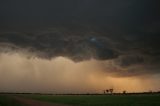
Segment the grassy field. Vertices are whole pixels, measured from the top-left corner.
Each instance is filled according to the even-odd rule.
[[[146,94],[128,95],[44,95],[34,94],[36,95],[30,94],[16,94],[15,96],[32,99],[43,101],[52,102],[54,103],[67,104],[75,106],[160,106],[160,94]],[[12,98],[14,97],[12,96],[14,95],[4,95],[0,94],[0,106],[23,106]]]
[[[56,103],[69,104],[75,106],[160,106],[160,94],[140,94],[138,95],[25,95],[25,97],[34,99],[44,101],[52,102]]]
[[[9,96],[11,95],[1,95],[0,93],[0,106],[23,106],[21,104],[16,101],[11,97]]]

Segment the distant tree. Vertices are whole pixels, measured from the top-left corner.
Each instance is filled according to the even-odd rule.
[[[110,90],[106,89],[106,93],[109,93],[109,91]]]
[[[113,88],[108,90],[110,91],[109,92],[112,94],[114,90]]]
[[[126,94],[126,91],[124,89],[123,94]]]

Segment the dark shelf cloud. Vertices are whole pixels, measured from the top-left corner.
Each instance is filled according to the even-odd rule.
[[[100,62],[99,65],[106,73],[110,73],[117,77],[132,76],[151,75],[160,74],[160,13],[160,2],[157,0],[44,0],[25,1],[19,0],[0,0],[0,53],[13,53],[26,52],[32,54],[31,57],[36,58],[51,60],[54,58],[62,56],[70,59],[76,63],[79,63],[93,59],[94,59]]]

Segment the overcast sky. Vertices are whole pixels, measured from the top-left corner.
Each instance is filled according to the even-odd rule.
[[[15,91],[18,87],[20,91],[28,91],[49,92],[55,89],[55,92],[66,92],[66,90],[77,92],[87,92],[91,90],[93,92],[110,87],[116,87],[118,92],[119,91],[125,88],[131,91],[140,91],[153,89],[154,90],[159,90],[160,85],[156,83],[160,80],[159,76],[160,72],[160,27],[160,9],[158,0],[22,0],[1,0],[0,5],[0,77],[1,91]],[[28,90],[19,86],[25,82],[32,85]],[[133,82],[132,88],[127,88],[126,84],[128,80]],[[43,78],[44,69],[48,75],[48,80]],[[89,85],[81,91],[81,86],[76,88],[77,84],[80,86]],[[39,90],[35,85],[41,86],[46,86]],[[86,79],[83,82],[78,80],[82,78]],[[21,78],[23,76],[29,78],[25,80]],[[78,73],[82,76],[75,77]],[[120,81],[118,85],[114,83]],[[18,60],[17,64],[13,63]],[[60,67],[68,67],[64,69]],[[14,78],[16,82],[12,82]],[[71,83],[74,79],[75,83]],[[53,81],[53,85],[49,83]],[[41,65],[45,67],[41,68],[40,69]],[[69,76],[75,76],[72,78]],[[6,76],[9,79],[5,79]],[[141,85],[145,83],[147,85]],[[59,76],[55,78],[54,76]]]

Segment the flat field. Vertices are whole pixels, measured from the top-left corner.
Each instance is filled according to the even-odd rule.
[[[22,94],[24,95],[17,94],[19,95],[14,95],[14,97],[23,98],[33,100],[41,101],[51,103],[73,106],[160,106],[160,94],[137,94],[131,95],[47,95],[29,94]],[[13,100],[8,95],[6,96],[0,96],[0,106],[21,106]],[[6,103],[5,102],[12,104],[15,104],[13,105],[2,105]]]
[[[7,94],[8,95],[0,94],[0,106],[22,106],[18,101],[14,100],[11,96]]]

